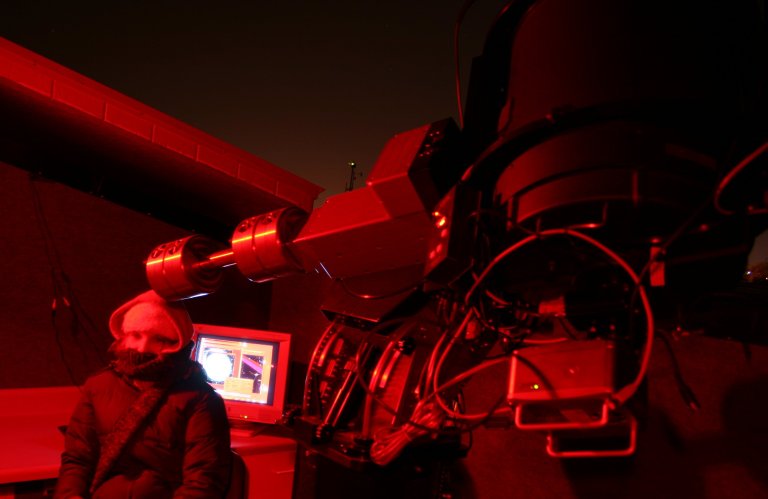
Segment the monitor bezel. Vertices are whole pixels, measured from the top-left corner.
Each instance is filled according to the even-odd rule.
[[[283,332],[206,324],[195,323],[193,338],[195,345],[192,353],[193,359],[197,360],[199,339],[201,335],[216,338],[241,340],[278,344],[277,358],[272,360],[275,366],[275,378],[272,393],[272,404],[265,404],[223,399],[230,421],[249,423],[247,422],[270,424],[276,424],[283,415],[288,384],[288,377],[290,357],[291,334]]]

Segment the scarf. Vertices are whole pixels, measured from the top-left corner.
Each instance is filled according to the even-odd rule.
[[[198,363],[190,361],[190,353],[194,343],[190,343],[180,351],[167,356],[143,353],[117,348],[114,343],[109,349],[116,359],[109,366],[119,375],[130,380],[134,379],[153,382],[149,388],[144,389],[128,410],[116,421],[103,443],[90,488],[91,494],[103,484],[115,464],[132,439],[147,422],[159,407],[173,384],[194,374],[200,376],[202,369]]]

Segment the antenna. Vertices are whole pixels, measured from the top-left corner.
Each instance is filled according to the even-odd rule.
[[[354,189],[354,185],[357,175],[356,170],[357,166],[354,161],[347,162],[347,164],[350,169],[350,174],[348,182],[345,188],[346,192],[350,191]]]

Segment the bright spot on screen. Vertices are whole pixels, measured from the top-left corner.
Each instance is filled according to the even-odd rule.
[[[219,383],[224,382],[231,374],[233,370],[233,364],[231,359],[227,354],[216,352],[207,354],[204,360],[203,366],[210,380]]]

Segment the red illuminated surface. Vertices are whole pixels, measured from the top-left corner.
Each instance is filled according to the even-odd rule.
[[[62,387],[0,390],[0,439],[3,443],[0,455],[0,485],[9,483],[48,479],[57,477],[64,440],[57,427],[67,424],[72,411],[80,395],[79,390],[75,387]]]
[[[220,268],[230,266],[234,264],[234,253],[231,249],[227,249],[213,254],[208,257],[207,261],[201,262],[201,266],[206,267],[215,267]]]
[[[30,102],[27,114],[56,112],[69,121],[58,128],[59,133],[74,133],[85,123],[98,126],[103,133],[117,134],[123,140],[130,140],[119,134],[127,133],[132,140],[140,139],[142,143],[182,157],[196,165],[195,169],[187,168],[182,176],[191,178],[195,175],[206,175],[201,181],[210,191],[216,188],[217,178],[209,172],[225,175],[229,181],[236,180],[256,190],[252,194],[252,200],[267,194],[276,201],[272,206],[290,204],[311,211],[314,200],[322,189],[303,179],[197,129],[12,43],[0,37],[0,89]],[[236,197],[235,192],[230,189],[229,195],[221,197],[219,204]],[[93,133],[82,129],[81,136],[87,136]],[[243,213],[242,218],[253,213]],[[51,119],[41,116],[42,121]]]
[[[271,229],[266,231],[254,233],[243,237],[232,240],[232,244],[236,244],[252,239],[256,239],[272,235],[276,233],[276,229]]]
[[[433,217],[435,220],[435,226],[438,228],[442,228],[446,225],[447,221],[447,217],[439,212],[438,213],[437,211],[433,213]]]

